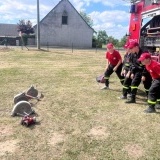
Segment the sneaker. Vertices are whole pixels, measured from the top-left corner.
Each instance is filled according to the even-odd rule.
[[[120,99],[128,99],[126,98],[128,97],[123,95],[118,98]]]
[[[106,86],[104,87],[102,87],[101,90],[108,90],[110,88]]]

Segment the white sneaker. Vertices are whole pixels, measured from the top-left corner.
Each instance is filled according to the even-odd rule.
[[[102,87],[101,90],[108,90],[110,88],[106,86],[104,87]]]

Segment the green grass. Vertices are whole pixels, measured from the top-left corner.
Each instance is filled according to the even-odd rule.
[[[68,49],[52,49],[48,52],[44,51],[37,51],[33,49],[29,51],[17,49],[6,50],[0,49],[0,101],[1,101],[0,110],[1,119],[0,120],[0,159],[9,160],[17,160],[21,159],[28,160],[114,160],[159,160],[160,154],[160,135],[159,112],[156,114],[146,114],[142,111],[146,108],[146,101],[142,83],[138,93],[137,104],[125,104],[123,100],[116,98],[121,95],[122,87],[114,73],[110,79],[110,84],[111,90],[103,91],[99,89],[104,85],[95,83],[95,77],[104,72],[105,64],[105,50],[76,50],[72,51]],[[10,114],[13,107],[13,97],[20,92],[24,91],[33,84],[36,85],[38,90],[44,94],[44,98],[34,108],[38,115],[37,119],[42,121],[38,124],[29,128],[19,125],[21,117],[11,117]]]

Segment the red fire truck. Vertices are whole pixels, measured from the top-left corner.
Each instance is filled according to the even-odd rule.
[[[130,0],[131,4],[130,11],[130,16],[129,31],[127,34],[127,40],[128,42],[132,42],[134,41],[138,42],[143,49],[148,51],[153,54],[158,54],[160,49],[160,0]]]

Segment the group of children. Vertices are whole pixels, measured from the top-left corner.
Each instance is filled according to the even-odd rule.
[[[107,63],[104,75],[105,83],[105,87],[101,88],[104,89],[109,89],[109,79],[112,73],[115,72],[120,80],[121,83],[123,87],[122,95],[119,99],[126,99],[126,103],[136,103],[136,96],[138,87],[140,84],[142,80],[143,82],[144,88],[146,93],[148,105],[148,108],[144,111],[147,113],[152,113],[156,112],[156,109],[160,109],[160,64],[156,61],[152,60],[151,54],[147,52],[143,52],[138,43],[137,42],[133,42],[129,44],[127,44],[123,47],[126,49],[126,53],[124,56],[123,61],[119,52],[118,51],[114,49],[114,45],[111,43],[107,44],[107,48],[106,57]]]

